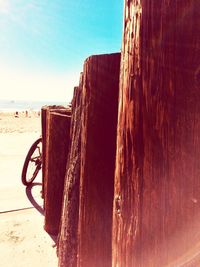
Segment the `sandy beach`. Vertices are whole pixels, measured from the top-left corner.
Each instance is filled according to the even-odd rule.
[[[0,112],[0,230],[0,247],[1,253],[0,260],[3,266],[10,267],[33,266],[48,267],[57,266],[56,250],[54,246],[55,242],[43,229],[44,216],[41,212],[43,203],[40,193],[41,189],[41,172],[36,179],[37,184],[29,189],[22,185],[21,180],[21,173],[26,154],[32,144],[41,134],[41,118],[37,112],[29,112],[28,117],[25,112],[19,112],[18,116],[13,112]]]
[[[16,112],[1,112],[0,110],[0,133],[36,133],[40,134],[41,128],[41,119],[39,113],[36,111],[27,111],[27,113],[24,111],[18,112],[18,115],[16,115]]]
[[[20,180],[21,176],[21,171],[25,157],[31,145],[41,134],[41,118],[37,112],[29,112],[28,117],[26,117],[25,113],[21,112],[18,115],[18,117],[15,117],[15,112],[1,112],[0,115],[0,163],[0,182],[1,186],[18,184]]]

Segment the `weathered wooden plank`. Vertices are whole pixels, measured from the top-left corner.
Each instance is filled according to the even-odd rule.
[[[119,79],[120,53],[115,54],[94,56],[89,57],[85,62],[84,67],[82,101],[82,112],[81,147],[81,164],[80,197],[79,237],[78,256],[78,266],[85,267],[111,267],[111,261],[112,210],[113,196],[114,168],[115,163],[117,116]]]
[[[67,171],[65,177],[64,195],[63,202],[61,221],[60,230],[58,241],[57,253],[59,261],[59,267],[65,267],[63,266],[73,267],[77,267],[77,260],[78,238],[78,229],[79,207],[80,168],[81,146],[80,147],[81,140],[81,103],[82,81],[82,76],[81,74],[79,86],[74,88],[74,94],[72,104],[72,114],[70,132],[71,142],[67,164]]]
[[[45,105],[47,106],[43,106],[41,110],[41,115],[42,133],[42,164],[42,196],[44,199],[44,208],[45,206],[45,200],[44,195],[45,197],[46,177],[46,164],[48,160],[48,152],[47,154],[48,148],[48,134],[49,120],[48,122],[49,113],[52,111],[57,111],[60,113],[65,112],[63,113],[69,115],[71,114],[69,108],[65,108],[64,106],[54,105],[49,106]]]
[[[115,179],[115,193],[113,220],[113,267],[139,267],[184,266],[199,266],[200,214],[200,106],[200,52],[199,48],[200,40],[200,8],[199,1],[173,0],[150,1],[146,0],[125,0],[125,16],[120,87],[119,119],[118,124],[116,174]]]
[[[42,198],[44,198],[45,192],[45,172],[46,156],[46,127],[47,129],[46,120],[48,106],[43,106],[41,109],[41,124],[42,128],[41,126],[42,132],[42,162],[43,160],[42,169]]]
[[[48,233],[53,234],[58,234],[60,221],[62,204],[63,196],[64,180],[66,169],[67,158],[69,149],[70,137],[70,123],[71,117],[68,115],[57,112],[49,111],[48,125],[47,134],[47,144],[46,151],[47,155],[46,159],[45,180],[45,223],[44,228]]]

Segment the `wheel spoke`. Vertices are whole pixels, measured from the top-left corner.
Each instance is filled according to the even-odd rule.
[[[31,184],[33,180],[34,180],[42,166],[42,143],[41,139],[38,139],[31,147],[27,155],[24,165],[22,173],[22,182],[26,185]]]

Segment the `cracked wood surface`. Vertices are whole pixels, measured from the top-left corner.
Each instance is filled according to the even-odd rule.
[[[199,1],[173,0],[150,1],[144,0],[125,0],[124,32],[121,63],[119,109],[117,137],[117,155],[115,181],[113,223],[113,267],[136,267],[187,266],[196,266],[200,264],[199,258],[200,224],[200,128],[200,52],[199,48],[200,40],[199,30],[200,26],[200,8]]]

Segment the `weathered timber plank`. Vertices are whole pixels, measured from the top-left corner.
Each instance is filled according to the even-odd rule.
[[[78,237],[78,228],[79,206],[80,168],[80,156],[81,150],[80,151],[81,133],[81,103],[82,81],[82,76],[81,74],[79,86],[74,88],[74,94],[72,104],[72,113],[70,131],[71,142],[67,164],[67,169],[65,177],[64,195],[63,202],[61,221],[57,252],[59,261],[59,267],[65,267],[63,266],[73,267],[77,267],[77,259]]]
[[[49,112],[53,111],[57,111],[60,113],[64,112],[66,114],[70,115],[70,113],[69,108],[65,108],[64,106],[53,105],[49,106],[46,105],[41,108],[41,112],[42,136],[42,175],[42,196],[44,199],[44,208],[45,206],[45,200],[44,195],[45,197],[46,177],[46,166],[48,159],[48,152],[47,154],[48,148],[48,127],[49,120],[48,122]]]
[[[111,267],[111,250],[112,218],[113,188],[116,144],[117,112],[118,101],[119,79],[120,53],[115,54],[94,56],[89,57],[85,62],[84,67],[82,101],[82,112],[81,147],[81,165],[80,188],[80,206],[79,229],[78,262],[79,267]]]
[[[173,0],[166,1],[130,0],[125,2],[125,16],[120,87],[116,172],[115,177],[115,195],[113,219],[113,267],[151,267],[174,266],[199,266],[200,216],[200,113],[200,52],[199,48],[200,40],[200,6],[199,1]]]
[[[65,114],[57,112],[49,111],[48,125],[47,138],[47,149],[46,151],[47,155],[46,159],[45,180],[46,180],[45,187],[45,223],[44,228],[48,233],[53,234],[58,234],[60,221],[62,204],[63,196],[64,180],[68,153],[70,140],[70,121],[71,117]]]

